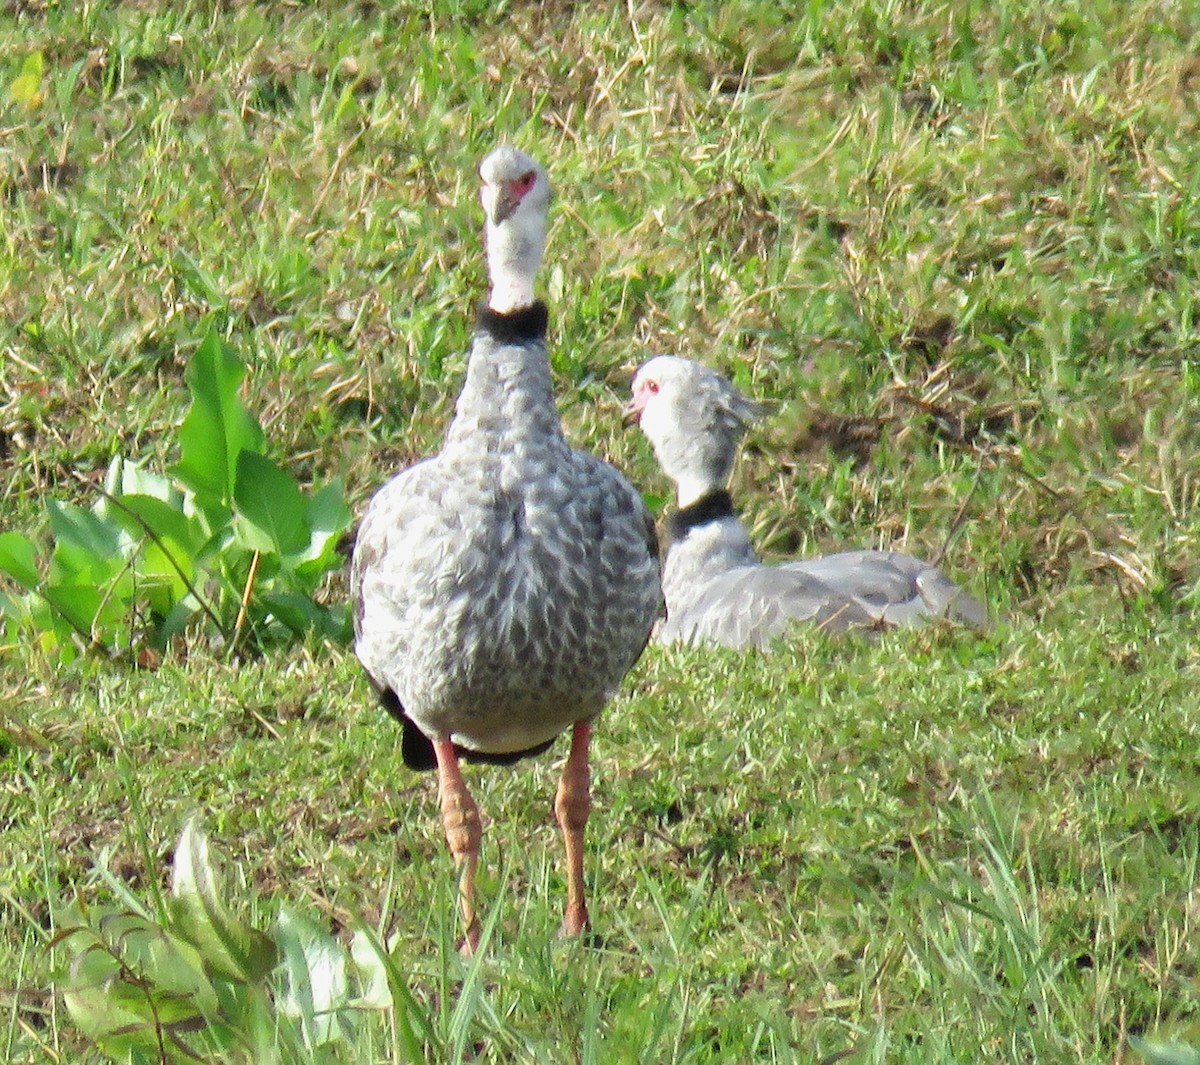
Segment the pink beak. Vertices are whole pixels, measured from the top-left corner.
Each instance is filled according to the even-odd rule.
[[[639,422],[644,406],[644,400],[636,394],[622,409],[622,422],[625,427],[631,426]]]

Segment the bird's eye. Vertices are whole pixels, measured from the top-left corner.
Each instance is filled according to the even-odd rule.
[[[525,173],[518,181],[518,188],[523,193],[529,191],[533,186],[536,180],[536,173],[532,170]]]
[[[645,383],[645,387],[648,392],[653,395],[658,393],[659,389],[659,385],[654,379],[648,379]]]

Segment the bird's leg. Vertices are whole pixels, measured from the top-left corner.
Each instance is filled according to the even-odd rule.
[[[458,871],[461,908],[465,930],[461,951],[469,956],[479,948],[480,928],[474,905],[474,883],[482,834],[479,810],[462,776],[452,742],[448,736],[434,740],[434,748],[437,761],[439,794],[445,834]]]
[[[589,922],[584,890],[583,870],[585,829],[591,806],[589,762],[590,721],[578,721],[573,727],[571,749],[565,764],[555,800],[555,813],[563,835],[566,854],[567,886],[567,902],[560,935],[578,935],[586,929]]]

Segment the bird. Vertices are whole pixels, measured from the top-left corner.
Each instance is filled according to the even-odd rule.
[[[836,632],[917,624],[938,617],[985,629],[990,624],[985,607],[940,570],[916,557],[894,551],[854,550],[773,565],[762,563],[735,511],[727,485],[740,439],[765,408],[743,395],[727,378],[699,362],[672,355],[658,355],[641,364],[631,383],[632,398],[623,413],[627,424],[637,423],[651,443],[662,469],[676,486],[677,508],[668,519],[668,541],[662,579],[666,616],[655,632],[660,642],[766,649],[796,623],[808,622]]]
[[[461,772],[461,761],[508,765],[545,750],[567,729],[572,739],[553,805],[566,850],[567,896],[561,933],[577,935],[589,927],[583,875],[584,831],[591,807],[589,751],[593,719],[613,697],[646,645],[662,601],[655,523],[639,491],[614,467],[567,442],[555,403],[546,338],[549,316],[545,302],[535,297],[534,282],[545,248],[552,189],[545,168],[525,151],[505,142],[488,154],[479,169],[490,292],[477,313],[466,376],[440,451],[392,476],[373,496],[363,514],[351,560],[350,590],[357,656],[387,711],[402,725],[401,758],[413,770],[436,769],[443,827],[456,866],[465,955],[478,951],[480,939],[474,884],[482,837],[479,809]]]

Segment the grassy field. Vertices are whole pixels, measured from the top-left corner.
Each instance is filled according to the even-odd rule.
[[[184,367],[211,328],[248,364],[247,402],[265,426],[271,456],[305,482],[343,476],[355,511],[391,471],[437,447],[465,366],[473,304],[485,291],[475,167],[498,138],[514,139],[547,163],[558,192],[544,274],[560,407],[572,438],[623,466],[660,510],[670,496],[646,443],[617,416],[635,363],[660,350],[702,358],[774,406],[740,462],[734,493],[767,556],[882,544],[934,557],[990,604],[1000,624],[986,637],[941,628],[840,642],[803,632],[770,656],[649,649],[597,731],[588,867],[596,942],[555,941],[564,887],[551,803],[557,759],[469,774],[487,821],[481,881],[493,942],[474,966],[454,953],[453,883],[431,779],[410,774],[348,646],[318,641],[233,660],[195,627],[147,670],[89,655],[61,667],[18,633],[0,649],[0,1059],[13,1062],[98,1061],[54,993],[72,946],[56,938],[63,904],[159,899],[186,815],[197,810],[229,874],[230,909],[265,931],[286,906],[347,941],[363,925],[390,942],[428,1060],[506,1062],[1079,1062],[1196,1061],[1131,1043],[1132,1036],[1200,1045],[1200,345],[1195,313],[1200,257],[1200,11],[1194,3],[812,2],[784,15],[776,3],[594,5],[451,2],[430,11],[398,4],[16,2],[0,6],[0,528],[47,537],[47,499],[88,504],[115,453],[169,467],[187,400]],[[346,1042],[279,1060],[402,1061],[410,1052],[396,1007],[364,1015]]]

